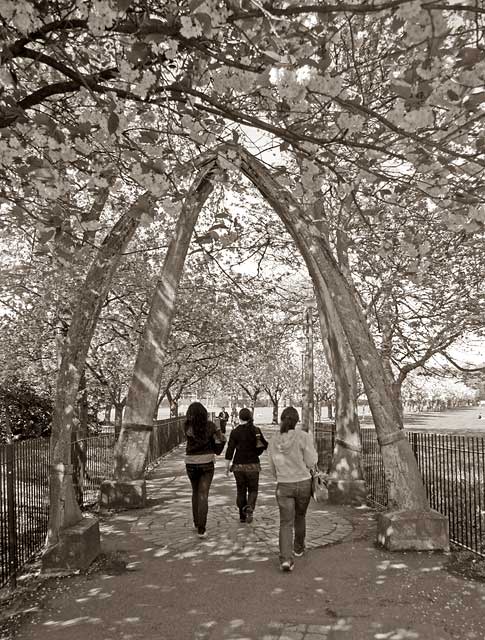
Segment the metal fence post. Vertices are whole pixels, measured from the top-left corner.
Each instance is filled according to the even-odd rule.
[[[15,445],[11,443],[6,445],[7,481],[7,508],[8,530],[8,543],[9,553],[8,557],[9,565],[9,582],[12,589],[16,589],[17,583],[18,557],[17,556],[17,540],[15,486]]]
[[[412,435],[412,450],[417,461],[418,459],[418,434],[415,432],[414,432],[410,435]]]

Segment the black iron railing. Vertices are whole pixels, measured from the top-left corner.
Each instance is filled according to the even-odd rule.
[[[101,482],[111,475],[113,467],[113,458],[115,439],[114,433],[109,433],[73,441],[71,449],[71,458],[73,465],[73,482],[78,502],[81,507],[88,507],[97,503],[99,496],[98,492]]]
[[[47,533],[48,507],[49,441],[42,439],[0,445],[0,588],[9,583],[14,587],[17,570],[24,565],[40,547]]]
[[[456,545],[467,549],[480,556],[485,557],[485,437],[444,434],[405,430],[420,469],[431,507],[448,517],[450,540]],[[369,503],[378,508],[386,508],[388,500],[383,460],[374,428],[361,428],[362,446],[362,463],[367,486]],[[335,426],[330,422],[315,424],[315,437],[319,458],[319,465],[324,471],[328,470],[335,441]]]
[[[315,443],[318,454],[318,465],[321,470],[325,472],[329,472],[333,451],[335,444],[335,422],[329,420],[324,422],[315,422],[314,429]]]
[[[468,436],[449,434],[440,434],[405,430],[413,450],[424,482],[431,507],[449,518],[450,541],[485,558],[485,438],[480,436]],[[369,501],[378,507],[386,507],[387,501],[383,462],[374,429],[362,429],[363,459],[364,470],[369,492]]]
[[[49,497],[48,488],[50,458],[49,441],[45,438],[0,445],[0,589],[8,585],[15,587],[17,573],[43,546],[47,534]],[[109,433],[72,442],[71,456],[73,467],[73,482],[79,504],[85,508],[97,503],[100,483],[112,473],[115,438],[113,433]],[[183,442],[185,438],[183,427],[185,417],[155,421],[147,457],[148,466]]]
[[[147,465],[151,464],[166,453],[172,450],[180,444],[185,441],[184,425],[185,419],[184,415],[176,418],[170,418],[154,422],[154,426],[150,438],[150,443],[147,460]]]

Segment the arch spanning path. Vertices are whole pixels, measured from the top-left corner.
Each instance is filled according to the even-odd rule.
[[[155,293],[128,395],[125,424],[116,447],[115,482],[137,482],[142,477],[154,409],[163,368],[177,291],[191,237],[198,215],[211,191],[213,175],[229,163],[249,178],[280,217],[304,258],[315,286],[321,319],[328,328],[337,330],[339,323],[331,320],[338,318],[361,375],[372,412],[384,459],[390,507],[406,512],[418,513],[420,530],[427,517],[435,528],[420,475],[411,449],[401,430],[401,416],[393,398],[390,385],[355,295],[335,259],[327,240],[310,216],[261,162],[236,144],[226,144],[199,157],[194,164],[196,177],[185,201],[175,234],[166,256],[159,284]],[[88,349],[100,311],[124,247],[128,244],[138,225],[138,216],[128,211],[108,234],[86,278],[64,346],[57,388],[51,441],[52,467],[50,491],[51,502],[47,548],[55,568],[72,561],[72,548],[61,530],[80,525],[74,536],[82,535],[86,552],[93,548],[96,532],[91,519],[82,518],[76,505],[72,483],[69,442],[76,396]],[[343,341],[329,330],[327,344],[335,346],[332,356],[337,367],[336,347],[343,349]],[[447,544],[446,533],[441,530],[439,549]],[[386,520],[383,539],[394,528]],[[349,468],[348,459],[352,450],[348,449],[342,457]],[[424,548],[437,548],[427,541]],[[138,210],[141,204],[135,203],[132,208]]]
[[[159,285],[155,293],[140,352],[136,362],[126,408],[126,422],[121,432],[116,451],[115,479],[119,481],[132,481],[142,477],[144,460],[149,438],[149,431],[163,368],[163,363],[174,307],[175,297],[190,239],[198,215],[211,189],[210,183],[212,175],[219,170],[218,162],[221,157],[225,167],[229,162],[252,182],[279,216],[298,247],[307,265],[315,287],[321,318],[327,327],[332,327],[332,318],[338,318],[362,378],[373,416],[384,460],[390,508],[426,512],[429,507],[421,477],[411,448],[402,431],[402,420],[390,390],[390,385],[366,322],[352,289],[338,265],[327,240],[310,216],[260,161],[238,145],[227,144],[201,157],[196,164],[197,174],[182,212],[175,237],[167,255]],[[332,354],[342,353],[341,337],[330,331],[327,340],[334,343]]]

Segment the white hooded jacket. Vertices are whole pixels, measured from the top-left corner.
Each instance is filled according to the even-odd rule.
[[[276,477],[277,481],[285,483],[298,482],[310,479],[311,475],[309,470],[317,464],[318,456],[311,435],[306,432],[299,429],[294,429],[285,433],[276,435],[271,438],[268,449],[268,456],[271,473]]]

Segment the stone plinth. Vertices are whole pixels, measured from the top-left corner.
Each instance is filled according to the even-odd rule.
[[[100,541],[99,524],[96,518],[83,517],[78,523],[61,530],[58,543],[47,551],[45,553],[42,558],[42,572],[44,573],[83,570],[87,569],[94,560],[100,554]]]
[[[367,491],[365,480],[339,480],[330,478],[327,484],[329,495],[329,503],[333,504],[348,505],[360,505],[366,503]]]
[[[432,550],[449,551],[448,519],[433,509],[428,511],[399,511],[379,513],[377,519],[377,544],[391,551],[403,551],[407,550],[418,551]]]
[[[146,505],[146,481],[142,479],[141,480],[125,481],[106,480],[102,482],[100,489],[100,507],[112,509],[131,509],[144,508]]]

